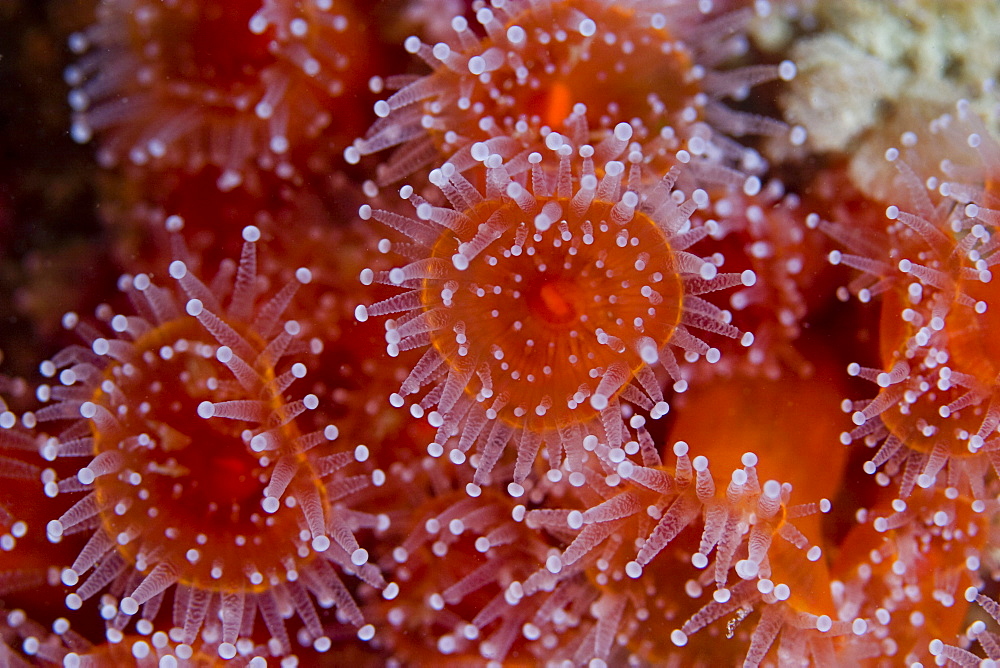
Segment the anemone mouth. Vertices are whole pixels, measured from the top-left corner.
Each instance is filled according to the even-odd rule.
[[[583,305],[579,304],[581,286],[571,278],[547,272],[525,285],[524,294],[526,308],[537,320],[556,329],[561,329],[579,320]]]

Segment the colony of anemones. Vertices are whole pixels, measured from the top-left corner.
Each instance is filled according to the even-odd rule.
[[[19,665],[523,665],[977,665],[1000,658],[996,637],[977,608],[997,620],[995,523],[1000,511],[1000,357],[994,268],[1000,261],[1000,139],[969,102],[913,111],[914,121],[859,184],[846,154],[822,154],[781,112],[788,85],[812,86],[787,56],[800,36],[822,29],[808,2],[711,1],[477,0],[467,8],[404,0],[387,9],[333,0],[168,1],[94,0],[94,16],[67,32],[67,136],[92,150],[103,229],[118,285],[64,313],[60,329],[39,337],[38,370],[0,383],[0,664]]]

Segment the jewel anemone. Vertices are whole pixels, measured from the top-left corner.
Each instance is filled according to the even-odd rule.
[[[375,629],[365,621],[340,575],[351,574],[379,589],[386,584],[353,535],[357,528],[379,524],[376,517],[349,509],[351,494],[379,482],[379,471],[348,476],[341,469],[369,458],[366,446],[344,449],[330,445],[339,435],[336,425],[314,425],[309,419],[320,403],[313,393],[295,399],[289,389],[307,374],[306,365],[293,358],[309,359],[316,351],[299,337],[299,323],[281,317],[300,286],[312,280],[308,268],[297,269],[294,279],[264,300],[265,281],[257,273],[258,227],[244,228],[240,261],[224,263],[210,285],[198,278],[179,238],[174,238],[180,255],[168,267],[176,287],[160,287],[147,275],[123,276],[119,287],[135,308],[135,315],[116,314],[107,306],[97,311],[113,333],[109,337],[71,312],[63,322],[87,343],[68,347],[41,366],[41,373],[59,382],[38,388],[39,399],[52,402],[35,413],[38,422],[68,425],[43,445],[42,456],[60,468],[67,459],[87,459],[72,475],[58,481],[55,468],[43,472],[46,493],[53,497],[85,493],[46,529],[53,542],[74,533],[89,532],[89,539],[61,580],[74,591],[65,598],[69,609],[80,609],[86,600],[110,586],[115,596],[102,598],[101,613],[109,622],[108,639],[122,638],[122,629],[142,608],[137,630],[153,630],[167,591],[172,592],[175,632],[186,645],[194,642],[203,628],[216,638],[218,655],[228,660],[252,640],[257,615],[265,623],[272,652],[291,652],[284,611],[293,609],[303,625],[298,637],[323,652],[332,646],[316,608],[336,606],[338,619],[359,629],[359,637],[370,640]]]
[[[288,175],[303,171],[329,147],[318,138],[338,119],[337,126],[347,124],[344,114],[351,108],[336,101],[355,84],[359,61],[354,33],[359,29],[359,20],[345,3],[325,0],[298,3],[285,0],[245,0],[209,4],[188,0],[164,3],[145,0],[102,0],[96,7],[97,22],[69,38],[70,49],[81,57],[65,71],[65,79],[72,88],[68,98],[74,113],[70,135],[81,144],[99,134],[98,160],[108,167],[126,161],[134,165],[191,168],[212,165],[221,171],[217,184],[223,190],[241,185],[248,172],[263,166]]]
[[[881,294],[881,367],[869,368],[852,362],[847,373],[873,382],[880,388],[875,399],[844,403],[856,427],[841,437],[843,442],[861,441],[879,448],[864,468],[871,475],[884,466],[886,475],[899,475],[902,499],[907,497],[915,485],[928,489],[944,470],[951,486],[956,480],[978,500],[988,499],[986,471],[1000,465],[992,450],[1000,420],[1000,369],[993,363],[997,346],[997,284],[990,270],[1000,259],[996,254],[996,202],[994,175],[1000,167],[1000,145],[962,103],[956,117],[945,116],[930,123],[931,134],[950,139],[950,160],[938,160],[942,171],[923,175],[910,165],[931,162],[938,157],[933,138],[924,148],[915,132],[904,136],[903,150],[890,148],[885,155],[897,172],[901,195],[885,209],[885,241],[880,246],[841,234],[848,242],[847,252],[831,251],[830,262],[854,267],[876,281],[862,296],[866,300]],[[844,231],[836,225],[826,224],[835,235]]]
[[[723,62],[746,50],[745,26],[754,15],[754,10],[714,11],[708,3],[608,3],[597,0],[528,2],[520,0],[478,6],[475,17],[484,35],[477,34],[462,15],[451,20],[452,38],[430,45],[411,35],[404,47],[433,68],[429,75],[410,80],[374,108],[379,120],[344,153],[348,162],[358,162],[362,156],[399,147],[377,170],[380,184],[396,182],[426,165],[448,160],[462,171],[473,163],[470,147],[481,141],[500,147],[540,150],[549,131],[557,130],[570,136],[576,144],[598,143],[612,136],[618,121],[629,119],[648,158],[664,158],[661,168],[677,163],[674,155],[679,149],[718,162],[753,170],[763,163],[755,152],[737,144],[731,137],[753,134],[788,134],[789,128],[778,120],[735,110],[723,102],[727,98],[738,98],[761,82],[795,77],[795,66],[790,62],[723,69]],[[763,10],[769,3],[756,3]]]
[[[455,464],[464,463],[472,444],[479,444],[471,493],[478,493],[508,443],[516,442],[517,458],[509,491],[518,496],[544,442],[551,476],[558,477],[564,454],[570,471],[581,470],[581,425],[600,419],[614,443],[624,430],[621,401],[633,403],[657,418],[668,411],[656,370],[665,370],[681,391],[687,384],[673,349],[680,349],[687,360],[719,361],[719,352],[697,336],[694,329],[732,337],[749,347],[754,337],[730,324],[730,315],[698,295],[756,281],[753,271],[723,275],[715,264],[685,250],[709,234],[714,224],[691,227],[689,218],[694,209],[708,204],[704,191],[695,191],[688,197],[672,188],[680,170],[670,170],[654,188],[641,186],[641,153],[629,152],[630,165],[610,159],[597,177],[592,146],[575,147],[553,132],[546,152],[505,160],[480,142],[471,151],[484,164],[486,188],[482,193],[449,164],[432,172],[431,179],[453,205],[437,208],[405,185],[399,193],[414,207],[415,218],[362,206],[361,218],[374,218],[404,234],[408,243],[397,247],[415,259],[388,271],[362,271],[362,283],[382,282],[406,289],[400,294],[357,311],[358,320],[398,313],[399,317],[385,321],[389,354],[424,346],[428,347],[390,403],[402,408],[408,396],[419,395],[409,408],[415,417],[426,417],[439,431],[428,452],[437,458],[446,452]]]

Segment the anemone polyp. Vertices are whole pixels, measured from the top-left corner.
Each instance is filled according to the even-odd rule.
[[[885,158],[895,166],[905,196],[885,209],[887,246],[867,248],[856,240],[851,246],[858,253],[831,252],[830,261],[855,267],[878,280],[872,293],[882,293],[881,368],[867,368],[851,363],[848,372],[876,383],[880,389],[874,400],[849,403],[855,429],[841,438],[846,442],[863,439],[870,445],[882,444],[865,469],[869,474],[886,464],[891,474],[902,470],[901,497],[907,497],[915,484],[928,488],[945,467],[965,480],[976,499],[986,499],[984,445],[995,436],[1000,425],[1000,368],[996,367],[998,283],[993,278],[996,223],[990,186],[1000,148],[981,125],[968,118],[964,122],[982,131],[966,135],[967,146],[955,148],[956,158],[966,160],[969,146],[981,147],[983,158],[976,171],[970,167],[960,170],[952,163],[941,161],[946,173],[977,179],[978,188],[934,174],[922,180],[897,148],[888,150]],[[923,162],[938,156],[931,149],[922,150],[917,140],[911,140],[912,161]],[[932,130],[953,129],[949,116],[931,123]]]
[[[39,387],[39,399],[53,402],[35,413],[39,422],[70,421],[58,436],[47,443],[41,454],[58,467],[64,458],[88,458],[73,476],[58,481],[52,468],[42,475],[48,496],[88,492],[46,529],[53,541],[71,533],[93,530],[91,538],[61,579],[74,590],[65,601],[74,610],[111,583],[120,599],[110,627],[119,632],[142,607],[142,624],[154,623],[166,590],[173,588],[174,619],[185,642],[191,644],[203,627],[216,627],[219,656],[233,658],[238,640],[253,635],[253,619],[258,612],[266,624],[274,651],[291,651],[282,611],[293,601],[308,640],[319,649],[330,646],[310,594],[325,608],[336,603],[340,620],[361,628],[360,635],[370,637],[370,631],[337,572],[351,573],[379,589],[385,582],[355,538],[352,527],[365,524],[346,507],[351,492],[371,484],[369,475],[345,477],[340,469],[369,458],[365,446],[340,451],[329,444],[339,436],[335,425],[317,426],[308,419],[319,403],[315,394],[292,400],[287,390],[306,375],[306,365],[289,359],[310,351],[296,322],[281,317],[300,285],[311,280],[311,271],[301,267],[293,280],[264,302],[257,269],[258,228],[246,227],[240,262],[224,264],[211,289],[189,270],[192,263],[184,254],[169,265],[177,288],[162,288],[145,275],[123,276],[119,286],[135,307],[137,315],[114,314],[107,306],[97,312],[115,334],[109,337],[71,313],[64,320],[88,345],[69,347],[42,365],[41,372],[59,383]]]
[[[289,164],[290,156],[307,148],[332,123],[335,99],[345,92],[351,71],[352,31],[358,22],[339,2],[240,1],[206,5],[190,0],[166,3],[143,0],[103,0],[97,7],[97,23],[70,38],[70,49],[82,57],[65,72],[74,116],[71,135],[81,143],[101,134],[99,157],[106,165],[127,161],[140,165],[198,166],[209,163],[223,170],[218,182],[221,188],[236,187],[257,161]]]
[[[433,73],[411,82],[374,107],[379,120],[344,153],[349,163],[396,145],[401,147],[379,170],[380,182],[392,183],[437,158],[447,158],[463,170],[468,163],[468,149],[475,141],[491,141],[538,149],[549,130],[565,131],[579,144],[611,138],[618,120],[631,120],[647,154],[672,158],[680,147],[699,155],[712,154],[739,163],[754,153],[725,138],[715,143],[713,129],[732,135],[785,132],[788,128],[781,122],[732,110],[722,102],[761,82],[795,76],[792,63],[716,71],[722,53],[733,55],[733,38],[752,15],[752,11],[713,12],[708,3],[670,4],[605,3],[599,0],[530,2],[518,0],[479,7],[475,17],[486,35],[481,38],[461,15],[452,19],[453,38],[431,45],[411,36],[404,46],[433,67]]]
[[[610,447],[591,434],[585,447],[613,474],[601,477],[593,466],[588,471],[584,509],[532,509],[524,515],[528,526],[544,529],[569,544],[561,551],[550,556],[543,567],[521,585],[527,595],[542,596],[557,585],[573,588],[575,598],[597,598],[591,612],[598,630],[583,641],[580,651],[584,659],[614,660],[612,638],[629,647],[638,662],[659,663],[675,652],[665,633],[654,639],[644,638],[639,630],[654,613],[665,623],[675,624],[685,613],[683,597],[661,596],[665,584],[673,582],[693,599],[713,588],[711,599],[669,636],[674,645],[687,644],[688,638],[716,620],[741,608],[763,607],[761,621],[747,646],[734,644],[734,651],[745,654],[745,665],[760,665],[780,627],[815,628],[816,613],[827,612],[826,597],[816,595],[816,584],[824,585],[825,567],[817,563],[823,552],[792,524],[793,519],[831,510],[830,501],[790,506],[791,485],[770,480],[761,485],[757,473],[758,455],[745,452],[724,489],[717,485],[705,456],[690,457],[688,443],[678,442],[673,445],[674,467],[667,469],[641,419],[634,422],[637,437],[622,447]],[[682,531],[700,522],[703,526],[699,543],[683,542]],[[677,563],[689,545],[698,545],[686,564]],[[579,583],[579,572],[586,574],[586,584]],[[731,572],[736,572],[736,583],[730,583]]]
[[[402,317],[385,322],[389,354],[425,345],[430,346],[390,402],[401,408],[410,394],[424,394],[410,409],[415,416],[426,416],[439,431],[428,452],[440,457],[448,440],[457,435],[448,457],[461,464],[473,442],[481,447],[474,485],[482,485],[508,442],[519,441],[513,482],[520,484],[528,474],[543,441],[549,445],[549,468],[559,469],[562,450],[572,459],[581,453],[573,428],[601,416],[612,430],[622,423],[619,399],[634,403],[659,418],[669,410],[653,368],[665,368],[681,390],[687,385],[670,345],[680,347],[688,359],[718,360],[720,354],[690,331],[697,328],[752,343],[753,337],[729,324],[729,315],[697,295],[755,281],[754,273],[720,274],[716,265],[684,250],[710,233],[712,224],[692,228],[688,216],[708,199],[702,190],[687,198],[671,189],[679,171],[671,170],[655,188],[642,189],[639,164],[630,167],[613,159],[604,165],[604,177],[598,180],[589,144],[576,149],[558,139],[553,150],[506,162],[481,143],[472,148],[485,165],[486,192],[480,192],[450,163],[432,173],[431,179],[455,205],[437,208],[405,186],[400,194],[415,207],[416,218],[363,206],[361,218],[374,218],[408,236],[421,259],[385,272],[363,271],[362,283],[380,282],[406,288],[405,293],[357,310],[359,320],[400,312]]]

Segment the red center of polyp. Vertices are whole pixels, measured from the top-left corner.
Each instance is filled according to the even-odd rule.
[[[564,325],[573,321],[577,318],[577,310],[571,298],[572,291],[574,287],[571,282],[561,278],[546,278],[538,285],[527,286],[526,299],[529,311],[535,316],[545,322],[554,325]]]

